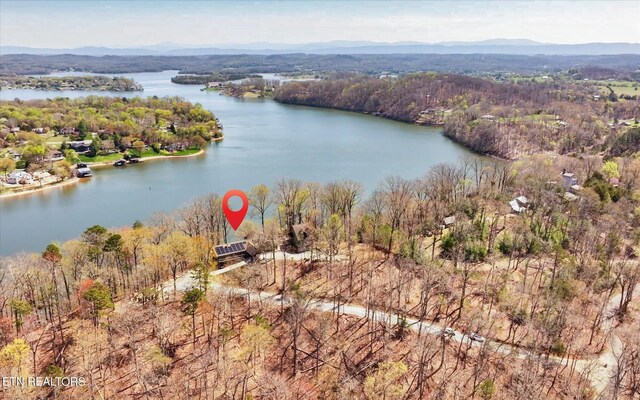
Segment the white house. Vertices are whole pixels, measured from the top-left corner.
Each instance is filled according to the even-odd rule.
[[[521,195],[521,196],[516,197],[515,199],[522,207],[523,205],[525,208],[529,201],[528,201],[527,197]]]
[[[526,207],[521,206],[518,202],[516,199],[509,201],[509,205],[511,208],[513,212],[518,213],[524,212],[526,209]]]
[[[33,178],[30,174],[23,170],[13,170],[9,175],[7,179],[7,183],[14,184],[30,184],[33,182]]]

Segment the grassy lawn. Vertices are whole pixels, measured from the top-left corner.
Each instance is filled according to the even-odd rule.
[[[153,149],[148,149],[142,152],[141,157],[142,158],[161,156],[179,156],[190,155],[198,153],[201,149],[192,149],[188,149],[171,153],[161,149],[160,153],[156,153]],[[79,155],[80,161],[85,162],[113,162],[123,158],[123,153],[114,153],[107,155],[99,155],[95,157],[91,157],[84,155]],[[130,152],[131,156],[135,156],[135,152]]]
[[[178,151],[170,155],[184,156],[182,155],[190,155],[198,153],[201,149],[185,149],[187,150]]]
[[[631,96],[636,95],[640,95],[640,89],[637,88],[639,87],[623,86],[616,86],[612,85],[611,87],[616,94],[619,95],[629,95]]]
[[[623,95],[640,95],[640,91],[639,86],[640,86],[637,82],[621,81],[597,81],[596,84],[601,87],[600,90],[605,94],[609,93],[608,87],[612,87],[611,88],[617,96]]]
[[[151,149],[148,149],[143,152],[141,156],[143,158],[147,157],[164,156],[178,156],[191,155],[199,152],[201,150],[199,149],[189,149],[178,151],[171,153],[165,150],[162,150],[158,153]]]
[[[57,136],[52,136],[46,138],[46,143],[61,143],[67,141],[67,142],[72,140],[67,136],[61,136],[63,135]]]
[[[83,162],[109,162],[116,161],[124,157],[122,153],[112,153],[114,154],[104,155],[99,155],[95,157],[91,157],[84,155],[78,155],[79,159]]]

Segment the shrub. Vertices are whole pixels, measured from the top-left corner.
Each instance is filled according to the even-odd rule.
[[[557,356],[561,356],[565,354],[567,350],[567,346],[560,340],[558,339],[554,341],[549,350],[550,353]]]
[[[44,371],[47,376],[54,377],[63,377],[64,375],[63,369],[56,365],[52,364],[47,366],[44,370]]]
[[[509,255],[513,253],[514,247],[513,240],[509,234],[504,234],[501,238],[498,243],[498,248],[500,252],[504,255]]]
[[[452,254],[455,247],[457,243],[456,239],[452,233],[448,233],[442,237],[441,244],[441,248],[443,257],[450,257]]]
[[[487,250],[483,243],[477,242],[466,243],[468,244],[465,247],[465,260],[469,262],[483,262],[487,255]]]

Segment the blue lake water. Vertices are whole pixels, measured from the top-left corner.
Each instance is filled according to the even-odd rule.
[[[280,104],[271,100],[230,98],[215,92],[200,91],[200,86],[171,84],[170,79],[177,71],[166,71],[157,73],[118,74],[135,80],[143,85],[144,92],[104,92],[13,90],[0,91],[0,100],[87,96],[91,94],[111,96],[180,96],[194,103],[198,102],[215,114],[224,126],[225,140],[209,145],[205,154],[191,158],[150,161],[120,169],[108,168],[95,169],[93,177],[77,184],[22,196],[0,199],[0,255],[9,255],[24,251],[40,251],[51,241],[63,241],[79,236],[89,225],[100,224],[106,227],[117,227],[131,224],[136,220],[144,220],[157,211],[171,212],[198,196],[213,192],[222,194],[233,188],[247,190],[259,183],[271,185],[280,178],[287,177],[323,183],[347,178],[360,182],[369,193],[387,176],[394,175],[410,178],[422,176],[433,165],[444,162],[454,162],[471,152],[442,135],[440,129],[421,127],[354,113]]]

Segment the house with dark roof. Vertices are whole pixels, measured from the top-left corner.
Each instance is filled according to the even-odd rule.
[[[65,157],[64,153],[58,150],[50,150],[48,153],[47,157],[47,161],[52,162],[60,161],[65,159]]]
[[[291,244],[295,251],[300,252],[308,251],[312,243],[312,237],[313,231],[312,227],[305,223],[298,224],[292,225],[289,234]]]
[[[59,134],[64,135],[75,135],[78,133],[75,128],[71,127],[64,127],[59,130]]]
[[[214,249],[215,256],[219,267],[230,264],[232,264],[243,261],[249,263],[254,261],[257,254],[257,250],[252,243],[246,240],[235,242],[215,246]]]
[[[77,141],[75,142],[68,142],[67,145],[69,148],[75,151],[79,154],[85,154],[89,152],[90,148],[89,144],[83,141]]]

